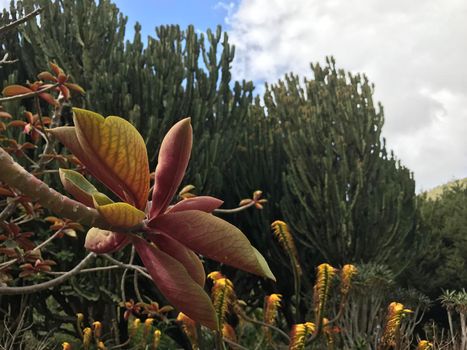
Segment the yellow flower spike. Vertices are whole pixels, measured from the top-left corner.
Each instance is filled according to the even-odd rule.
[[[409,313],[412,313],[412,310],[408,309],[404,309],[404,305],[396,302],[392,302],[388,307],[388,311],[383,335],[382,338],[382,344],[389,347],[394,347],[396,344],[396,337],[399,330],[402,319]]]
[[[274,234],[283,248],[289,256],[296,269],[298,274],[301,275],[302,273],[301,267],[299,262],[297,250],[294,241],[293,237],[286,223],[279,220],[275,220],[271,225]]]
[[[349,292],[351,288],[352,281],[354,277],[357,273],[358,272],[356,267],[355,266],[350,264],[347,264],[342,267],[341,272],[341,294],[346,296]]]
[[[227,315],[228,309],[231,304],[235,301],[235,296],[233,283],[229,279],[225,278],[220,278],[215,281],[211,291],[211,296],[213,303],[217,316],[219,324],[219,328],[222,329],[223,324]]]
[[[185,313],[180,312],[178,315],[176,320],[180,323],[183,331],[189,339],[192,345],[193,350],[194,349],[198,348],[198,342],[196,328],[196,322],[184,314]]]
[[[213,271],[207,275],[207,278],[212,280],[214,282],[219,279],[224,278],[226,277],[219,271]]]
[[[157,350],[160,344],[161,335],[161,331],[158,329],[156,329],[153,334],[152,350]]]
[[[317,323],[324,317],[323,313],[326,306],[327,301],[329,297],[329,292],[332,280],[334,278],[336,269],[327,263],[323,263],[317,267],[316,280],[314,288],[314,294],[315,312]]]
[[[297,324],[293,325],[290,334],[290,339],[289,350],[304,350],[306,342],[308,336],[315,332],[315,324],[311,322],[305,322],[307,323]]]
[[[144,337],[147,337],[149,334],[151,330],[154,319],[152,318],[147,318],[144,323]]]
[[[86,327],[83,331],[83,347],[85,350],[89,349],[90,343],[91,345],[92,335],[92,331],[90,327]]]
[[[92,328],[94,335],[95,338],[98,339],[101,337],[102,331],[102,326],[101,322],[97,321],[96,321],[92,323]]]
[[[433,348],[433,344],[430,342],[426,340],[420,340],[417,346],[416,350],[431,350]]]
[[[134,337],[137,332],[139,327],[140,327],[141,321],[139,318],[137,318],[133,320],[130,330],[130,337]]]
[[[62,350],[72,350],[72,348],[71,344],[67,342],[63,342],[62,345]]]
[[[264,315],[263,319],[265,324],[274,325],[275,321],[282,298],[282,294],[272,294],[265,297],[264,300]],[[271,335],[269,327],[263,327],[263,331],[268,339],[269,343],[271,340]]]

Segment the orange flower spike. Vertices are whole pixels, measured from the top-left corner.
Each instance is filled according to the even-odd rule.
[[[417,346],[416,350],[429,350],[433,349],[433,344],[430,342],[426,340],[420,340]]]
[[[189,339],[191,343],[193,348],[197,348],[198,346],[198,342],[196,328],[196,322],[183,313],[181,312],[180,312],[177,317],[176,321],[180,323],[183,331]]]
[[[282,294],[272,294],[270,295],[265,297],[265,302],[264,321],[265,323],[273,325],[278,312],[282,298]]]
[[[358,272],[356,267],[355,266],[350,264],[347,264],[342,267],[341,272],[341,294],[346,296],[349,292],[351,288],[351,284],[353,279],[357,273]]]
[[[305,322],[307,323],[297,324],[293,325],[290,334],[290,339],[289,350],[305,350],[306,341],[309,336],[315,332],[315,324],[311,322]]]
[[[274,234],[283,248],[289,256],[292,262],[296,267],[298,274],[301,274],[302,272],[298,257],[298,254],[293,237],[286,223],[279,220],[275,220],[271,225]]]
[[[130,331],[130,337],[134,337],[136,334],[141,324],[141,320],[138,318],[135,318],[131,324]]]
[[[219,271],[214,271],[210,273],[206,276],[214,282],[219,279],[224,278],[226,277]]]
[[[264,314],[263,319],[265,324],[273,325],[275,324],[275,320],[277,316],[278,310],[280,306],[282,295],[278,294],[271,294],[271,295],[264,297]],[[268,340],[270,342],[272,341],[271,337],[271,333],[269,327],[263,327],[263,332],[265,333]]]
[[[102,333],[102,326],[101,322],[97,321],[96,321],[92,323],[92,328],[94,335],[95,338],[98,339],[101,337]]]
[[[329,293],[331,284],[336,272],[335,268],[325,262],[317,267],[316,280],[314,288],[314,294],[315,312],[317,323],[325,316],[323,314],[329,297]]]
[[[153,325],[154,319],[152,318],[147,318],[144,323],[144,337],[147,337],[149,334],[152,328],[152,323]]]
[[[90,327],[86,327],[83,331],[83,348],[87,350],[90,346],[92,338],[92,331]]]
[[[401,322],[404,317],[408,314],[414,312],[409,309],[404,309],[404,305],[396,302],[392,302],[388,307],[388,312],[386,317],[386,321],[382,338],[382,343],[388,346],[396,346],[396,338],[399,331]]]
[[[107,350],[107,348],[103,342],[102,341],[98,341],[97,345],[97,349],[100,350]]]
[[[161,331],[158,329],[156,329],[153,334],[152,348],[150,349],[155,350],[157,350],[160,344],[161,336]]]
[[[62,345],[62,350],[72,350],[72,348],[71,344],[67,342],[63,342]]]
[[[233,283],[229,279],[225,278],[220,278],[215,281],[211,291],[211,295],[218,320],[220,328],[221,330],[227,315],[229,307],[232,305],[236,298],[235,296]]]

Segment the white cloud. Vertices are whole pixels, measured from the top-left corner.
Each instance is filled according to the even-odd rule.
[[[291,71],[304,75],[310,76],[309,62],[322,62],[326,55],[335,55],[338,66],[353,72],[364,72],[376,86],[376,98],[382,102],[385,108],[386,124],[383,131],[388,143],[405,165],[414,171],[418,190],[427,189],[450,180],[467,176],[467,46],[463,44],[467,35],[467,2],[463,0],[416,0],[412,1],[392,0],[333,0],[329,1],[307,0],[242,0],[228,18],[230,36],[237,48],[233,67],[235,78],[274,82],[285,73]]]

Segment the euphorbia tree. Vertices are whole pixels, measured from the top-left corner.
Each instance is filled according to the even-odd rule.
[[[96,113],[80,109],[74,109],[74,126],[54,128],[48,131],[61,141],[82,163],[88,172],[115,194],[122,202],[116,202],[100,192],[79,173],[71,170],[60,169],[60,177],[65,189],[75,197],[77,201],[72,200],[49,188],[38,179],[24,171],[0,148],[1,180],[29,195],[58,214],[86,223],[93,227],[87,233],[85,244],[86,248],[98,254],[115,252],[128,244],[133,244],[152,278],[160,290],[173,305],[193,319],[213,329],[218,328],[215,312],[209,297],[204,291],[205,275],[203,266],[196,253],[258,275],[275,279],[263,257],[250,243],[239,229],[210,213],[222,204],[221,200],[212,197],[202,196],[183,200],[172,206],[170,204],[182,180],[189,161],[192,144],[192,130],[189,117],[179,121],[166,135],[161,145],[155,175],[155,184],[152,193],[152,201],[148,201],[150,189],[150,177],[146,146],[138,131],[126,120],[113,116],[105,118]]]

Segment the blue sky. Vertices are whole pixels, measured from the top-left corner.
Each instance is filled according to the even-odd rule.
[[[126,35],[131,38],[133,34],[133,26],[136,21],[140,22],[142,26],[142,37],[145,42],[147,35],[154,36],[154,28],[159,25],[172,24],[177,24],[184,28],[191,24],[195,25],[196,29],[201,31],[205,31],[209,28],[214,29],[219,24],[226,28],[225,18],[228,13],[223,2],[216,0],[141,0],[135,1],[121,0],[113,1],[119,8],[122,13],[128,17],[128,26]]]

